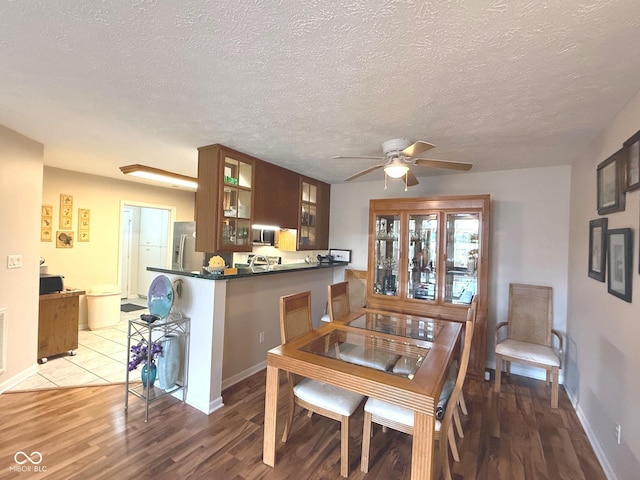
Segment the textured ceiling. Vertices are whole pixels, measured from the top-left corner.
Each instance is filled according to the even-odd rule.
[[[571,163],[640,89],[640,3],[636,0],[427,1],[353,0],[324,1],[212,0],[159,1],[5,0],[0,3],[0,123],[45,144],[45,165],[124,179],[117,167],[137,162],[196,177],[198,146],[220,143],[333,184],[378,162],[374,160],[333,160],[332,155],[378,155],[383,141],[401,136],[436,144],[429,157],[474,162],[472,172]],[[383,178],[380,171],[360,177],[364,180]],[[418,177],[435,171],[414,169]]]

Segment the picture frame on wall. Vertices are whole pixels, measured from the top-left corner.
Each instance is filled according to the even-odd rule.
[[[631,191],[640,188],[640,131],[637,131],[634,135],[624,142],[623,147],[626,157],[625,174],[625,191]]]
[[[606,270],[606,262],[607,250],[606,246],[608,218],[593,219],[589,223],[589,248],[588,271],[588,276],[601,282],[605,282]]]
[[[626,154],[625,149],[622,148],[616,152],[597,166],[597,206],[598,214],[602,215],[625,210],[625,192],[623,186],[625,176]]]
[[[629,228],[616,229],[608,230],[607,235],[607,268],[608,292],[613,295],[627,302],[631,303],[632,294],[632,263],[633,255],[632,251],[633,247],[632,230]]]

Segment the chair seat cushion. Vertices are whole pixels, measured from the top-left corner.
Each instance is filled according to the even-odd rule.
[[[414,413],[412,410],[370,397],[365,404],[364,410],[376,417],[381,417],[390,420],[394,422],[413,427],[414,423]],[[436,419],[435,424],[435,431],[439,432],[441,428],[441,424],[440,420]]]
[[[295,396],[306,402],[341,415],[350,416],[362,401],[365,396],[341,388],[311,379],[306,378],[293,387]]]
[[[560,360],[558,356],[552,348],[542,345],[524,342],[510,339],[506,339],[498,344],[495,350],[496,354],[544,365],[560,367]]]
[[[343,344],[340,346],[339,357],[340,359],[347,362],[380,370],[386,371],[393,365],[396,363],[400,356],[400,355],[372,349],[365,349],[363,346],[350,344]]]

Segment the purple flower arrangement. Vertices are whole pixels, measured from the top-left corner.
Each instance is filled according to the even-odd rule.
[[[162,346],[160,342],[152,342],[150,355],[149,352],[146,340],[143,339],[135,345],[131,346],[131,359],[128,363],[128,367],[129,371],[136,369],[139,364],[149,362],[153,364],[157,356],[162,353]]]

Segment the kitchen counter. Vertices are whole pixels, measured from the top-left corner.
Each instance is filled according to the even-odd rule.
[[[271,265],[267,270],[265,265],[256,265],[253,270],[248,267],[237,267],[238,273],[233,275],[211,274],[203,270],[200,272],[169,269],[154,267],[147,267],[147,270],[163,273],[186,276],[211,280],[231,280],[239,278],[247,278],[251,277],[278,274],[305,271],[321,270],[339,267],[344,267],[348,265],[348,262],[335,262],[331,263],[313,263],[309,264],[303,263],[285,264]]]
[[[273,266],[269,271],[252,273],[248,267],[240,268],[237,275],[220,275],[147,267],[149,271],[167,276],[172,283],[181,285],[180,294],[175,294],[172,311],[190,318],[188,389],[185,402],[208,415],[223,406],[222,390],[266,367],[266,351],[280,344],[279,317],[279,297],[303,291],[312,291],[312,318],[314,325],[318,326],[326,306],[328,285],[343,279],[347,262],[335,262],[331,264],[289,264]]]

